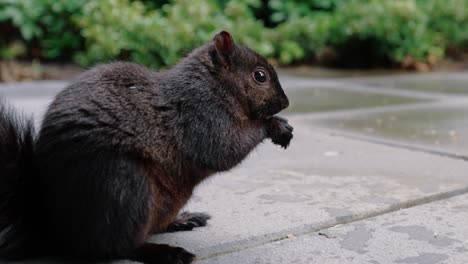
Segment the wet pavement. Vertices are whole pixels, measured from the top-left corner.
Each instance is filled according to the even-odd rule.
[[[464,156],[468,156],[468,76],[463,73],[437,73],[433,74],[385,76],[386,77],[371,77],[341,78],[329,83],[322,81],[318,84],[327,88],[316,87],[315,81],[310,81],[309,88],[306,81],[302,79],[297,89],[291,89],[288,94],[291,100],[291,106],[287,113],[301,113],[304,118],[309,120],[309,125],[332,129],[338,134],[347,135],[360,138],[378,140],[450,153]]]
[[[242,263],[246,264],[263,263],[334,263],[338,264],[349,263],[357,264],[368,263],[374,264],[381,263],[418,263],[425,264],[448,263],[465,263],[468,259],[468,252],[466,240],[468,236],[468,226],[459,224],[468,218],[467,202],[468,194],[458,197],[419,206],[347,224],[324,229],[319,232],[313,232],[296,237],[292,236],[286,239],[246,250],[241,252],[236,252],[214,257],[202,262],[208,264],[223,263],[227,264]]]
[[[364,113],[348,118],[337,118],[325,119],[313,123],[315,124],[319,123],[325,126],[345,131],[349,131],[371,137],[380,137],[386,139],[400,141],[406,144],[416,144],[431,148],[441,149],[458,154],[468,155],[468,104],[461,104],[463,105],[437,106],[414,109],[394,111],[389,111],[382,113]]]
[[[329,88],[311,87],[300,89],[292,90],[288,92],[288,96],[290,99],[290,107],[284,112],[289,113],[299,113],[318,112],[333,111],[349,109],[383,106],[413,103],[420,101],[424,101],[423,99],[401,96],[380,94],[376,93],[355,91],[348,91],[345,86],[337,88]]]
[[[433,73],[431,74],[358,77],[341,76],[337,79],[296,77],[281,74],[282,84],[290,98],[291,106],[285,114],[295,128],[295,135],[290,148],[284,150],[267,142],[256,149],[242,165],[229,172],[219,174],[199,186],[186,209],[193,211],[205,211],[213,216],[208,225],[190,232],[163,234],[152,237],[150,241],[182,246],[198,255],[198,263],[266,263],[421,263],[468,263],[468,229],[465,224],[468,212],[468,73]],[[62,82],[37,82],[25,84],[0,85],[0,90],[12,103],[37,117],[37,125],[49,101],[66,84]],[[48,263],[51,261],[38,261],[29,263]]]
[[[466,81],[464,78],[450,78],[450,76],[443,76],[438,78],[420,79],[415,79],[415,80],[404,78],[392,80],[383,81],[379,82],[369,82],[369,84],[378,87],[388,87],[407,90],[412,90],[422,92],[430,92],[437,93],[454,94],[468,95],[468,91]]]

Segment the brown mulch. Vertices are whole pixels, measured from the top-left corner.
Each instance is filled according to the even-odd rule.
[[[17,81],[40,80],[54,79],[55,80],[71,79],[72,78],[83,71],[83,69],[75,65],[71,64],[42,64],[38,62],[21,62],[10,60],[6,60],[0,61],[0,82],[13,82]]]

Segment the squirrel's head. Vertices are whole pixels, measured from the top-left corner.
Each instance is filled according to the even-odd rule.
[[[208,45],[209,55],[215,69],[215,73],[223,84],[225,89],[231,89],[238,100],[251,119],[265,119],[270,117],[288,107],[289,102],[279,82],[278,77],[274,69],[265,58],[248,48],[236,44],[230,34],[230,33],[223,31],[214,36],[213,41]]]

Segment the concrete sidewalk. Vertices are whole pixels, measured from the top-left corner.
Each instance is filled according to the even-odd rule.
[[[286,114],[296,130],[290,148],[284,150],[267,142],[258,148],[240,167],[209,179],[198,187],[186,210],[207,212],[213,216],[208,226],[193,231],[153,236],[152,241],[182,246],[198,255],[198,263],[414,263],[468,263],[468,227],[464,224],[468,218],[468,122],[468,77],[463,73],[332,79],[280,78],[291,101],[291,108]],[[38,82],[18,85],[0,86],[0,91],[15,104],[39,118],[53,95],[64,86],[64,82]]]

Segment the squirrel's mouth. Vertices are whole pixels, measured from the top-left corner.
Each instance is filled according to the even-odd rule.
[[[253,119],[262,120],[266,120],[271,118],[276,114],[280,112],[280,111],[284,109],[283,107],[266,107],[259,109],[257,112],[253,114]]]

